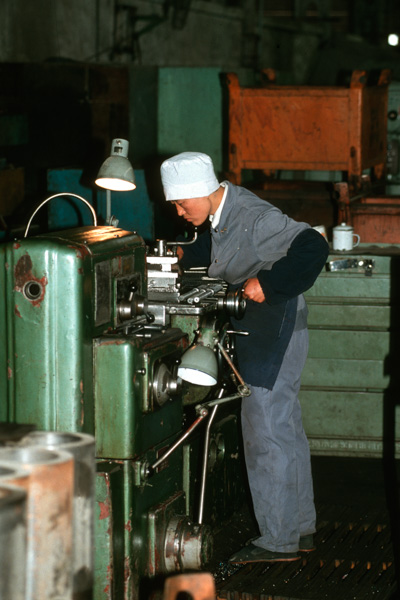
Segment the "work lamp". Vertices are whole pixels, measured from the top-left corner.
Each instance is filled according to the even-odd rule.
[[[100,168],[95,183],[100,187],[106,189],[106,223],[112,225],[118,226],[118,220],[111,216],[111,191],[130,191],[136,188],[135,178],[133,168],[128,158],[129,141],[121,139],[113,139],[111,146],[111,151],[110,155],[104,162]]]

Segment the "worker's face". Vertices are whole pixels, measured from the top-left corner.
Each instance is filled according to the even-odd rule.
[[[194,226],[198,226],[205,222],[211,213],[212,207],[211,202],[209,197],[202,197],[198,198],[194,198],[174,201],[171,202],[175,205],[178,215],[182,217],[189,222],[191,222]]]

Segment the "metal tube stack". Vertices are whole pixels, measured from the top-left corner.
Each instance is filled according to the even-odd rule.
[[[95,493],[95,441],[93,436],[81,433],[35,431],[22,438],[20,445],[28,447],[39,446],[46,447],[47,449],[67,451],[71,454],[74,460],[74,485],[73,508],[73,599],[90,598],[93,592],[94,570],[94,515]]]
[[[19,482],[27,494],[27,548],[25,565],[26,577],[26,600],[72,600],[72,511],[74,484],[74,462],[71,454],[64,451],[55,451],[40,447],[24,447],[10,446],[0,448],[0,466],[12,464],[26,472],[28,476],[24,481],[22,476]]]

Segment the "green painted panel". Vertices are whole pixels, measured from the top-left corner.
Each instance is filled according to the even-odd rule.
[[[385,275],[373,275],[369,277],[364,275],[339,273],[323,273],[318,278],[314,285],[306,294],[307,298],[321,297],[342,298],[353,298],[355,303],[361,298],[365,298],[371,300],[375,299],[390,298],[391,294],[391,285],[389,277]]]
[[[158,406],[151,394],[154,371],[160,360],[168,366],[173,365],[186,346],[185,339],[181,331],[176,329],[170,329],[163,332],[154,332],[152,340],[130,336],[105,336],[95,340],[94,349],[94,359],[95,387],[94,392],[96,411],[95,419],[96,445],[98,456],[106,458],[128,458],[136,456],[145,450],[180,430],[182,419],[182,404],[181,399],[172,400],[168,399],[162,406]]]
[[[21,423],[32,423],[43,429],[77,431],[85,429],[90,432],[90,408],[86,414],[82,402],[82,391],[85,386],[91,387],[90,377],[85,376],[84,367],[87,356],[85,352],[84,341],[87,330],[85,319],[88,309],[87,300],[84,296],[84,282],[86,277],[82,257],[77,256],[77,251],[66,247],[58,248],[47,239],[46,248],[37,240],[30,240],[20,244],[8,245],[5,254],[7,311],[5,344],[9,374],[7,389],[10,419]],[[39,299],[32,300],[24,292],[31,281],[33,290],[41,290]],[[70,309],[78,306],[79,310]]]
[[[327,358],[308,358],[301,378],[302,386],[313,387],[346,388],[364,390],[373,390],[386,389],[390,381],[390,377],[384,373],[384,366],[383,361],[339,359]]]
[[[147,480],[141,480],[140,475],[146,465],[152,465],[176,441],[174,436],[149,450],[134,462],[126,460],[116,461],[99,461],[96,486],[95,561],[95,600],[109,600],[122,599],[139,600],[141,587],[148,576],[153,574],[153,565],[151,558],[154,540],[149,538],[149,518],[156,508],[158,511],[163,504],[168,505],[173,498],[179,496],[183,498],[178,507],[185,510],[182,486],[182,446],[174,451]],[[159,540],[163,539],[166,530],[158,527],[155,536]],[[163,552],[163,545],[159,543],[159,550]]]
[[[311,358],[318,358],[345,359],[370,360],[383,361],[390,351],[391,336],[390,332],[372,331],[344,330],[314,330],[309,331],[310,346],[308,356]]]
[[[98,462],[97,466],[94,544],[95,555],[94,566],[94,600],[111,600],[115,597],[115,584],[118,579],[118,569],[123,570],[123,563],[118,564],[117,558],[118,554],[118,549],[121,545],[119,538],[123,536],[122,527],[120,532],[116,527],[121,509],[118,494],[123,487],[123,472],[122,465],[106,462]]]
[[[92,341],[94,336],[116,323],[116,290],[111,283],[128,276],[127,269],[135,267],[137,280],[145,291],[144,241],[138,236],[112,227],[86,227],[24,239],[2,246],[0,270],[4,292],[0,309],[3,322],[0,354],[5,377],[0,378],[0,393],[7,407],[1,410],[7,420],[23,423],[31,423],[44,430],[79,431],[94,432],[93,382],[93,358]]]
[[[357,254],[349,255],[331,254],[328,261],[366,258],[374,261],[373,273],[367,277],[362,268],[322,272],[311,290],[306,293],[309,310],[310,342],[309,354],[302,376],[302,387],[300,393],[305,430],[309,438],[311,451],[315,454],[351,456],[382,456],[387,444],[394,432],[385,428],[396,428],[397,455],[400,451],[399,408],[395,408],[396,398],[389,389],[398,387],[395,374],[397,358],[396,344],[400,322],[400,313],[398,309],[400,272],[399,267],[399,257],[389,255],[390,249],[381,244],[379,250],[383,255],[374,255],[371,247],[357,249]]]
[[[164,538],[165,529],[160,530],[161,522],[154,532],[154,537],[149,536],[151,515],[163,506],[169,506],[173,498],[180,497],[179,508],[184,514],[185,506],[183,493],[182,446],[180,446],[155,470],[151,476],[140,485],[137,484],[137,473],[145,463],[150,466],[158,459],[163,456],[176,440],[176,435],[146,452],[137,462],[124,461],[124,468],[125,475],[124,484],[124,523],[125,583],[129,588],[125,596],[115,596],[119,598],[125,597],[135,600],[139,599],[140,580],[143,584],[145,578],[152,575],[154,567],[153,553],[154,543],[157,543],[159,551],[164,552],[163,544],[159,540]],[[158,565],[162,564],[162,556],[158,556]]]
[[[396,439],[400,440],[400,407],[393,408],[393,402],[383,393],[354,392],[335,390],[326,391],[316,390],[301,390],[299,397],[301,402],[304,428],[308,436],[330,436],[351,437],[383,439],[389,432],[385,431],[384,427],[385,422],[396,428]],[[383,418],[385,411],[387,421]]]
[[[164,68],[159,70],[158,95],[159,99],[158,110],[158,150],[161,155],[170,155],[185,151],[200,151],[209,154],[213,159],[215,168],[218,173],[222,170],[222,89],[220,81],[220,68]]]
[[[378,305],[372,306],[365,306],[354,304],[345,305],[341,304],[317,303],[311,302],[309,298],[307,302],[309,311],[308,322],[310,327],[326,327],[331,328],[338,327],[359,328],[366,329],[370,328],[383,329],[387,329],[394,324],[398,325],[400,320],[400,314],[389,306]]]

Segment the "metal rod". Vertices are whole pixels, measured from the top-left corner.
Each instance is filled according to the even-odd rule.
[[[205,403],[205,406],[210,407],[232,401],[236,399],[243,398],[244,394],[238,393],[228,396],[227,396],[221,399],[212,400],[212,401]]]
[[[204,502],[206,483],[206,478],[208,462],[210,433],[211,426],[218,408],[218,404],[215,404],[212,412],[209,418],[207,425],[205,437],[203,456],[203,463],[201,485],[200,497],[199,508],[198,523],[202,524],[204,508]],[[223,387],[218,394],[218,399],[221,399],[224,392]]]
[[[201,408],[199,416],[186,431],[153,465],[150,466],[150,471],[153,471],[184,441],[200,423],[208,414],[208,408]]]
[[[223,356],[227,362],[242,385],[247,387],[243,379],[233,363],[228,354],[221,344],[222,343],[218,342],[217,345]]]
[[[183,301],[200,291],[200,289],[198,288],[194,288],[189,291],[179,296],[179,301]]]
[[[106,190],[106,223],[109,224],[110,224],[111,216],[111,190],[107,189]]]

